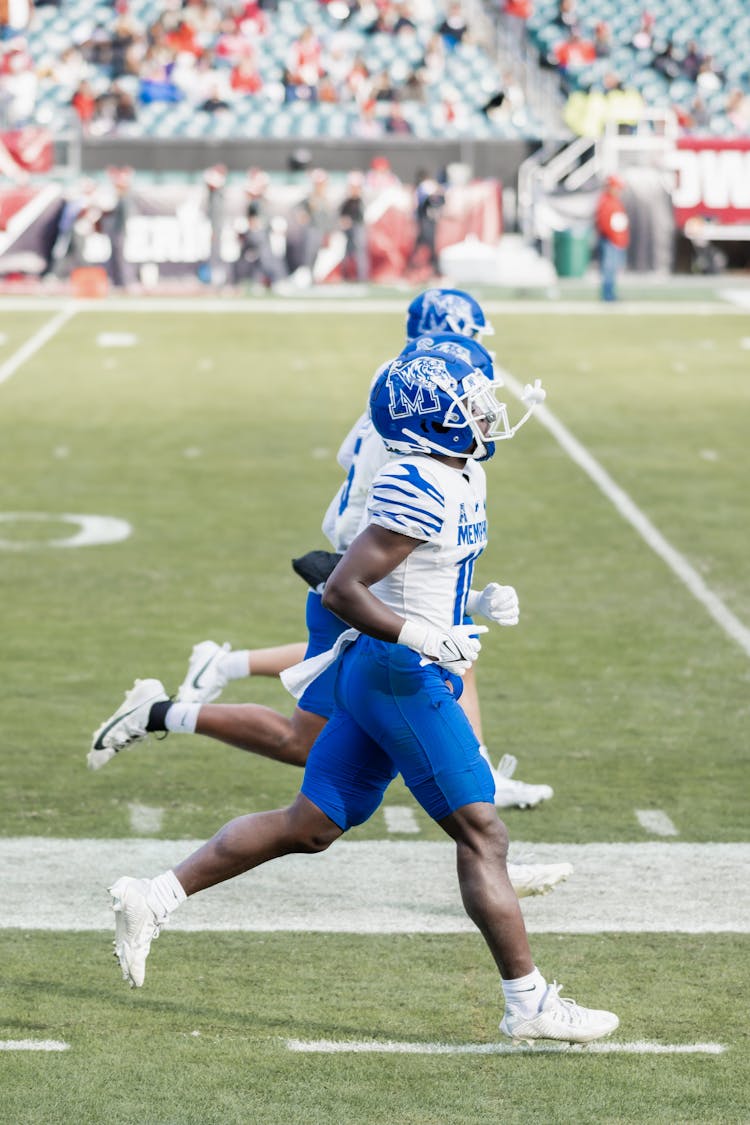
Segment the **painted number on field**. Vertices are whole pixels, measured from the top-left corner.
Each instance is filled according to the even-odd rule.
[[[71,535],[37,539],[7,538],[0,535],[0,549],[15,551],[33,549],[41,547],[61,547],[65,548],[107,544],[119,542],[129,537],[134,529],[126,520],[108,516],[63,513],[21,512],[0,512],[0,525],[15,525],[21,523],[71,524],[75,530]]]

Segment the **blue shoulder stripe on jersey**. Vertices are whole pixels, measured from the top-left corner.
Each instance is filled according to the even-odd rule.
[[[382,509],[376,515],[382,519],[388,519],[395,525],[403,527],[403,534],[418,538],[420,537],[413,534],[415,530],[422,530],[425,539],[431,539],[435,533],[435,528],[426,523],[417,516],[409,516],[402,511],[397,511],[393,512]]]
[[[386,495],[379,494],[377,490],[373,492],[372,501],[379,504],[374,513],[386,516],[402,524],[409,521],[422,526],[433,534],[438,533],[442,530],[444,519],[419,507],[399,501],[395,501],[399,506],[393,510],[387,510],[382,505],[394,504],[394,499]]]
[[[391,481],[381,479],[378,483],[378,488],[382,493],[395,494],[399,494],[406,497],[411,501],[419,502],[420,498],[419,492],[407,487],[400,487]],[[394,502],[400,502],[397,496],[393,495]]]
[[[431,483],[420,476],[417,466],[406,462],[401,462],[396,465],[389,467],[381,473],[380,481],[384,481],[391,477],[413,485],[418,491],[422,492],[440,504],[444,504],[444,497],[440,490]]]

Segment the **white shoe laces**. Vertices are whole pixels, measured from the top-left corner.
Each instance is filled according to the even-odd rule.
[[[569,1025],[580,1025],[585,1021],[584,1010],[573,999],[560,996],[561,985],[554,981],[548,986],[547,996],[541,1011]],[[552,993],[553,1005],[547,1010],[547,999]]]

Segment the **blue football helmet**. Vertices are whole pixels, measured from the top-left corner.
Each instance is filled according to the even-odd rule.
[[[405,353],[396,358],[381,374],[374,384],[370,397],[370,415],[375,429],[390,452],[437,454],[484,460],[494,454],[496,437],[507,436],[510,429],[505,405],[496,399],[494,382],[475,366],[454,355],[438,353],[435,349],[411,350],[407,347]],[[487,425],[487,433],[479,425],[483,420]]]
[[[494,367],[494,354],[484,347],[478,340],[456,333],[446,333],[421,335],[409,343],[402,349],[401,356],[411,354],[415,351],[424,351],[433,350],[446,355],[452,355],[473,367],[477,368],[490,380],[502,386],[502,380],[496,378]]]
[[[421,335],[439,333],[453,333],[473,338],[494,334],[494,330],[487,320],[479,303],[467,292],[456,289],[435,289],[425,290],[411,302],[407,310],[406,336],[409,342]]]

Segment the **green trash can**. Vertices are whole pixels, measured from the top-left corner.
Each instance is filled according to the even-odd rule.
[[[590,262],[591,250],[591,232],[589,228],[570,228],[553,232],[553,250],[554,266],[559,277],[579,278],[584,276]]]

